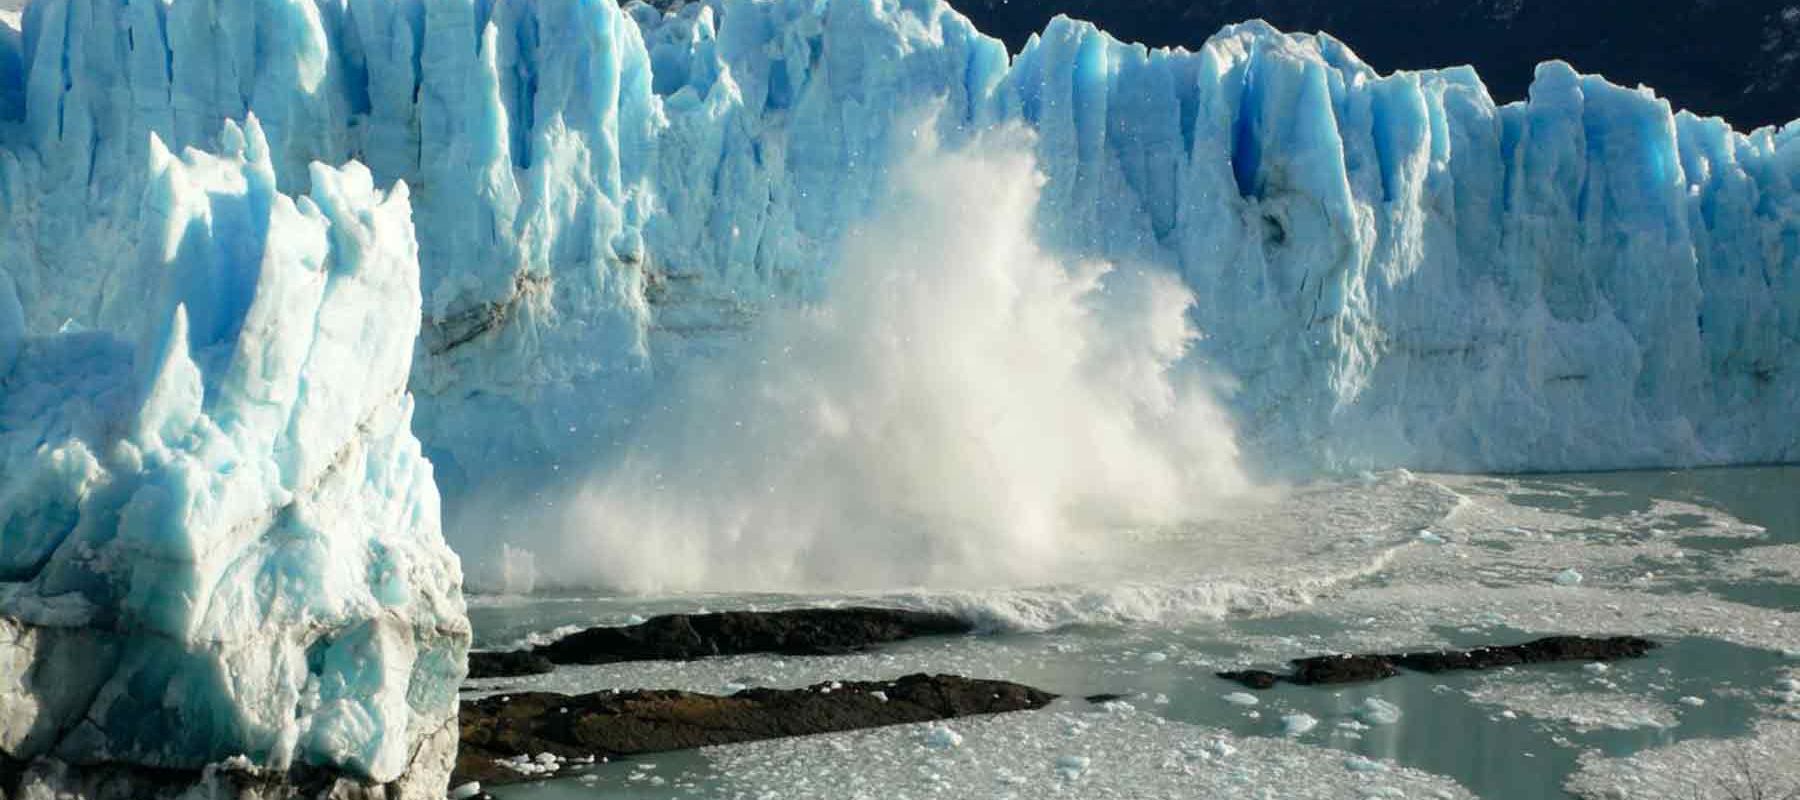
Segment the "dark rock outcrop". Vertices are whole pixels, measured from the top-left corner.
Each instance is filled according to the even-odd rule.
[[[1573,661],[1611,661],[1644,657],[1659,644],[1644,638],[1627,636],[1599,638],[1574,636],[1553,636],[1518,645],[1484,647],[1461,651],[1424,651],[1394,654],[1355,654],[1320,656],[1293,660],[1293,672],[1285,676],[1261,670],[1219,672],[1220,677],[1260,691],[1283,681],[1303,686],[1348,684],[1377,681],[1398,675],[1401,669],[1430,673],[1483,670],[1512,666]]]
[[[857,607],[837,609],[807,609],[771,612],[730,612],[694,615],[663,615],[634,626],[588,629],[532,651],[557,664],[597,664],[649,660],[690,660],[713,656],[761,653],[797,656],[843,654],[886,643],[924,636],[965,634],[973,631],[970,623],[948,614]]]
[[[763,654],[798,656],[836,655],[860,651],[873,646],[921,637],[972,633],[973,625],[949,614],[862,607],[834,609],[805,609],[769,612],[736,611],[719,613],[663,615],[632,626],[590,628],[528,651],[479,651],[469,653],[469,679],[490,679],[546,674],[557,664],[600,664],[655,660],[691,660],[713,656]]]
[[[468,679],[474,680],[547,674],[554,670],[554,664],[548,659],[531,651],[471,651],[468,657]]]
[[[1394,663],[1394,655],[1333,655],[1301,659],[1291,662],[1295,670],[1286,680],[1301,685],[1330,685],[1371,682],[1382,680],[1395,676],[1400,672]]]
[[[1282,676],[1272,672],[1261,670],[1242,670],[1217,673],[1219,677],[1236,682],[1248,688],[1259,690],[1271,689],[1282,680]]]
[[[240,757],[196,769],[161,768],[117,763],[81,764],[44,757],[23,763],[0,752],[0,798],[79,798],[83,800],[186,800],[224,798],[235,800],[442,800],[444,775],[450,771],[456,731],[448,725],[421,738],[425,742],[399,779],[389,783],[372,782],[328,768],[298,764],[285,769],[259,767]]]
[[[463,702],[461,720],[462,744],[452,785],[473,781],[499,785],[533,778],[500,763],[503,759],[547,753],[568,759],[607,758],[1042,708],[1056,696],[1017,683],[919,674],[888,682],[831,683],[795,690],[749,689],[727,697],[672,691],[605,692],[576,696],[541,693],[524,693]]]
[[[1659,645],[1646,638],[1626,636],[1601,638],[1573,636],[1556,636],[1508,647],[1486,647],[1463,651],[1429,651],[1404,654],[1394,657],[1395,663],[1403,669],[1431,673],[1468,670],[1483,670],[1509,666],[1572,661],[1602,662],[1642,658]]]

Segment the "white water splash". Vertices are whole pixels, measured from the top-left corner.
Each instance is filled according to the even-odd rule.
[[[1206,515],[1226,497],[1247,489],[1228,421],[1209,395],[1199,370],[1183,362],[1197,334],[1186,317],[1194,298],[1174,276],[1095,263],[1063,264],[1035,244],[1033,217],[1042,184],[1023,134],[1011,131],[951,153],[928,143],[896,172],[891,195],[846,243],[822,304],[774,311],[737,351],[703,367],[649,420],[621,463],[592,477],[563,509],[558,536],[540,562],[558,582],[646,590],[983,585],[1045,578],[1070,549],[1087,549],[1108,529],[1159,524]]]

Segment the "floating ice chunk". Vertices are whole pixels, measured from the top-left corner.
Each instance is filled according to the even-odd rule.
[[[1168,654],[1161,652],[1151,652],[1143,655],[1142,660],[1147,663],[1152,664],[1162,663],[1168,661]]]
[[[467,782],[451,790],[448,794],[449,800],[469,800],[476,797],[482,793],[482,785],[478,782]]]
[[[1573,568],[1568,568],[1554,575],[1553,582],[1559,586],[1571,587],[1580,585],[1584,579],[1583,574]]]
[[[1062,755],[1056,760],[1055,769],[1060,776],[1067,780],[1074,780],[1079,778],[1090,768],[1091,762],[1090,757],[1079,755]]]
[[[1706,703],[1705,699],[1695,696],[1686,696],[1679,698],[1678,703],[1696,708],[1703,707]]]
[[[1247,692],[1240,691],[1224,695],[1222,699],[1231,704],[1246,707],[1256,706],[1260,703],[1260,699],[1256,696]]]
[[[1368,773],[1386,772],[1390,768],[1387,764],[1361,756],[1352,756],[1343,761],[1345,768],[1355,772]]]
[[[1319,720],[1310,714],[1302,713],[1294,713],[1282,717],[1282,723],[1284,735],[1291,736],[1300,736],[1309,733],[1318,726]]]
[[[1598,662],[1583,665],[1582,670],[1590,674],[1597,675],[1603,675],[1610,671],[1609,664]]]
[[[961,746],[964,740],[959,733],[947,726],[939,724],[928,728],[924,736],[925,747],[936,750],[944,750],[953,749]]]
[[[1356,714],[1359,719],[1368,724],[1378,726],[1395,724],[1401,719],[1402,711],[1398,706],[1392,703],[1378,698],[1371,697],[1364,700]]]
[[[1785,704],[1800,704],[1800,679],[1794,678],[1784,678],[1776,682],[1776,695]],[[1800,712],[1797,708],[1795,712]]]
[[[554,774],[560,771],[562,765],[552,754],[543,753],[534,758],[523,754],[499,761],[500,765],[520,774],[528,776],[545,776]],[[550,756],[547,760],[543,756]]]
[[[1446,543],[1446,539],[1442,536],[1430,530],[1423,530],[1418,533],[1417,537],[1422,543],[1442,545]]]

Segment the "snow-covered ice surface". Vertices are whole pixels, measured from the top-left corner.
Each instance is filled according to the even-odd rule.
[[[1800,770],[1794,766],[1794,753],[1800,752],[1800,664],[1782,671],[1772,685],[1742,687],[1760,704],[1767,715],[1756,722],[1749,736],[1686,741],[1618,758],[1587,753],[1581,760],[1581,770],[1570,780],[1569,789],[1587,800],[1624,800],[1671,797],[1705,800],[1757,797],[1782,798],[1800,791]]]
[[[873,601],[952,609],[992,624],[1027,596],[1043,611],[977,636],[924,641],[832,658],[735,657],[688,663],[565,667],[552,675],[482,683],[484,692],[659,687],[726,693],[747,686],[798,687],[831,680],[882,680],[923,670],[1019,680],[1069,697],[1054,713],[948,724],[964,741],[952,750],[929,750],[927,726],[648,759],[665,783],[652,786],[634,764],[611,765],[543,787],[505,789],[505,798],[830,797],[864,768],[910,796],[984,796],[990,791],[1104,797],[1131,776],[1147,788],[1137,797],[1294,796],[1295,786],[1333,787],[1336,796],[1374,796],[1384,785],[1423,798],[1441,789],[1498,798],[1556,796],[1573,777],[1584,798],[1610,796],[1588,788],[1627,780],[1638,798],[1660,797],[1651,773],[1678,775],[1713,752],[1765,753],[1755,768],[1780,780],[1800,780],[1800,770],[1773,759],[1785,743],[1772,737],[1799,712],[1800,606],[1791,589],[1760,605],[1722,597],[1752,561],[1800,550],[1800,476],[1792,467],[1698,472],[1495,478],[1387,474],[1295,490],[1261,516],[1266,549],[1226,547],[1219,562],[1184,538],[1228,535],[1216,528],[1148,535],[1121,547],[1144,555],[1121,573],[1098,572],[1092,582],[969,594],[924,592],[879,596],[750,596],[477,598],[472,613],[481,641],[497,647],[584,618],[608,623],[666,611]],[[1610,664],[1604,672],[1573,664],[1473,674],[1407,675],[1377,684],[1336,689],[1280,687],[1241,705],[1215,671],[1328,652],[1488,644],[1562,632],[1651,635],[1666,644],[1648,659]],[[1175,593],[1185,573],[1198,585],[1258,584],[1257,602],[1232,605],[1207,592]],[[1549,578],[1571,566],[1591,577],[1578,586],[1558,586]],[[1064,755],[1090,759],[1073,784],[1058,767]],[[1124,694],[1125,700],[1085,707],[1077,698],[1096,693]],[[1069,720],[1085,721],[1084,748],[1069,744]],[[1291,736],[1285,719],[1302,715],[1316,724]],[[1287,594],[1273,590],[1280,580],[1310,587]],[[1445,541],[1421,543],[1417,531],[1429,529]]]
[[[1610,691],[1583,691],[1580,686],[1547,685],[1542,682],[1525,685],[1515,678],[1504,678],[1480,685],[1469,692],[1470,699],[1538,719],[1566,723],[1581,732],[1603,729],[1626,730],[1637,728],[1670,728],[1677,724],[1675,711],[1669,705],[1650,698],[1622,696],[1613,685]]]
[[[966,744],[952,752],[932,751],[920,745],[916,731],[905,727],[850,735],[764,743],[712,752],[724,780],[716,796],[787,798],[914,798],[976,795],[998,799],[1061,796],[1086,798],[1203,797],[1360,798],[1366,797],[1465,798],[1472,796],[1448,779],[1390,765],[1375,770],[1351,768],[1341,753],[1264,738],[1241,739],[1217,730],[1173,722],[1123,703],[1100,707],[1052,709],[1046,712],[956,723]],[[766,787],[783,787],[771,795]]]
[[[1753,735],[1739,738],[1693,740],[1621,758],[1583,757],[1581,771],[1571,780],[1569,789],[1584,800],[1649,800],[1656,798],[1690,798],[1694,800],[1730,800],[1749,797],[1785,798],[1800,790],[1800,775],[1795,775],[1794,754],[1800,751],[1800,721],[1769,720],[1758,723]]]
[[[1067,702],[1040,713],[965,720],[951,723],[963,743],[951,750],[932,746],[930,726],[906,726],[840,735],[775,741],[703,751],[698,758],[676,756],[642,770],[644,762],[618,764],[556,786],[505,788],[503,796],[527,798],[627,797],[812,798],[1038,797],[1123,798],[1237,797],[1300,798],[1468,798],[1474,796],[1453,781],[1399,765],[1274,738],[1243,738],[1222,730],[1172,721],[1124,703],[1090,706]]]
[[[443,541],[432,471],[411,431],[413,405],[406,386],[420,303],[414,233],[406,187],[381,190],[362,166],[312,166],[306,195],[280,194],[267,140],[254,116],[243,127],[226,122],[213,155],[191,150],[177,155],[149,136],[130,185],[140,247],[130,251],[133,309],[157,327],[125,339],[121,330],[43,332],[24,327],[8,267],[0,266],[0,724],[0,752],[35,771],[22,790],[27,799],[97,791],[78,768],[64,772],[50,761],[157,771],[136,796],[175,791],[174,776],[236,758],[245,768],[317,767],[365,784],[392,784],[401,797],[424,798],[440,793],[456,748],[456,695],[469,639],[458,562]]]
[[[1046,184],[1038,223],[1045,245],[1073,256],[1168,269],[1194,290],[1201,359],[1239,383],[1229,400],[1252,455],[1274,461],[1468,470],[1595,468],[1786,460],[1800,455],[1797,403],[1800,126],[1741,133],[1558,63],[1542,67],[1527,102],[1497,107],[1467,68],[1381,75],[1332,38],[1283,34],[1258,23],[1226,28],[1198,51],[1146,51],[1061,19],[1015,58],[940,2],[707,0],[665,16],[647,6],[544,0],[156,4],[39,0],[24,15],[25,36],[0,35],[0,261],[15,278],[31,331],[44,334],[71,323],[139,340],[163,323],[139,299],[134,204],[150,131],[174,147],[211,145],[221,119],[261,116],[282,190],[305,191],[308,161],[363,160],[383,186],[402,178],[415,188],[426,321],[410,384],[421,404],[417,428],[455,499],[514,474],[523,486],[613,452],[661,386],[730,346],[769,307],[817,298],[844,237],[876,201],[924,126],[950,147],[1005,122],[1029,127]]]

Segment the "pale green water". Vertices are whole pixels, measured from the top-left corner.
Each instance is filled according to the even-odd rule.
[[[1262,536],[1203,530],[1169,550],[1209,564],[1170,564],[1138,581],[973,593],[909,592],[878,598],[909,605],[953,608],[998,625],[991,635],[910,643],[872,654],[816,659],[740,658],[563,670],[547,680],[505,683],[566,691],[647,687],[720,692],[728,684],[798,686],[829,679],[880,679],[922,670],[1012,679],[1075,698],[1098,693],[1130,694],[1129,708],[1108,712],[1072,699],[1056,713],[1079,733],[1046,732],[1028,716],[952,726],[981,733],[951,756],[918,749],[906,738],[833,737],[783,750],[731,749],[667,755],[595,768],[587,777],[497,790],[502,798],[583,798],[941,796],[1179,797],[1223,780],[1245,796],[1297,796],[1290,787],[1346,785],[1366,796],[1469,792],[1484,798],[1560,797],[1582,754],[1591,760],[1654,752],[1685,741],[1750,737],[1758,720],[1800,719],[1800,705],[1777,689],[1800,665],[1800,469],[1773,468],[1496,479],[1391,477],[1332,489],[1332,513],[1309,514],[1326,494],[1298,492]],[[1596,672],[1577,664],[1448,677],[1416,675],[1340,690],[1286,687],[1259,694],[1253,709],[1223,699],[1238,688],[1212,676],[1217,669],[1323,652],[1508,642],[1559,632],[1644,633],[1667,643],[1649,658]],[[498,647],[561,625],[616,624],[666,611],[789,606],[870,597],[692,596],[671,598],[555,598],[479,603],[472,611],[480,643]],[[1042,756],[1015,755],[1007,741],[1049,737],[1093,763],[1081,778],[1059,777]],[[1233,742],[1242,751],[1227,757],[1196,756],[1180,744],[1198,735]],[[1368,697],[1399,707],[1399,721],[1362,727],[1357,711]],[[1287,738],[1308,773],[1242,743]],[[1199,537],[1262,554],[1211,564]],[[1281,718],[1302,712],[1319,720],[1309,733],[1285,738]],[[1361,774],[1343,760],[1350,753],[1387,763],[1392,769]],[[845,789],[859,773],[888,781],[886,793]],[[1567,567],[1584,574],[1577,587],[1557,586],[1549,579]],[[1790,762],[1773,780],[1800,780],[1800,759]],[[1173,755],[1141,764],[1141,753],[1165,744]],[[1450,541],[1442,546],[1417,539],[1424,528]],[[1452,499],[1439,505],[1419,500],[1440,490]]]

